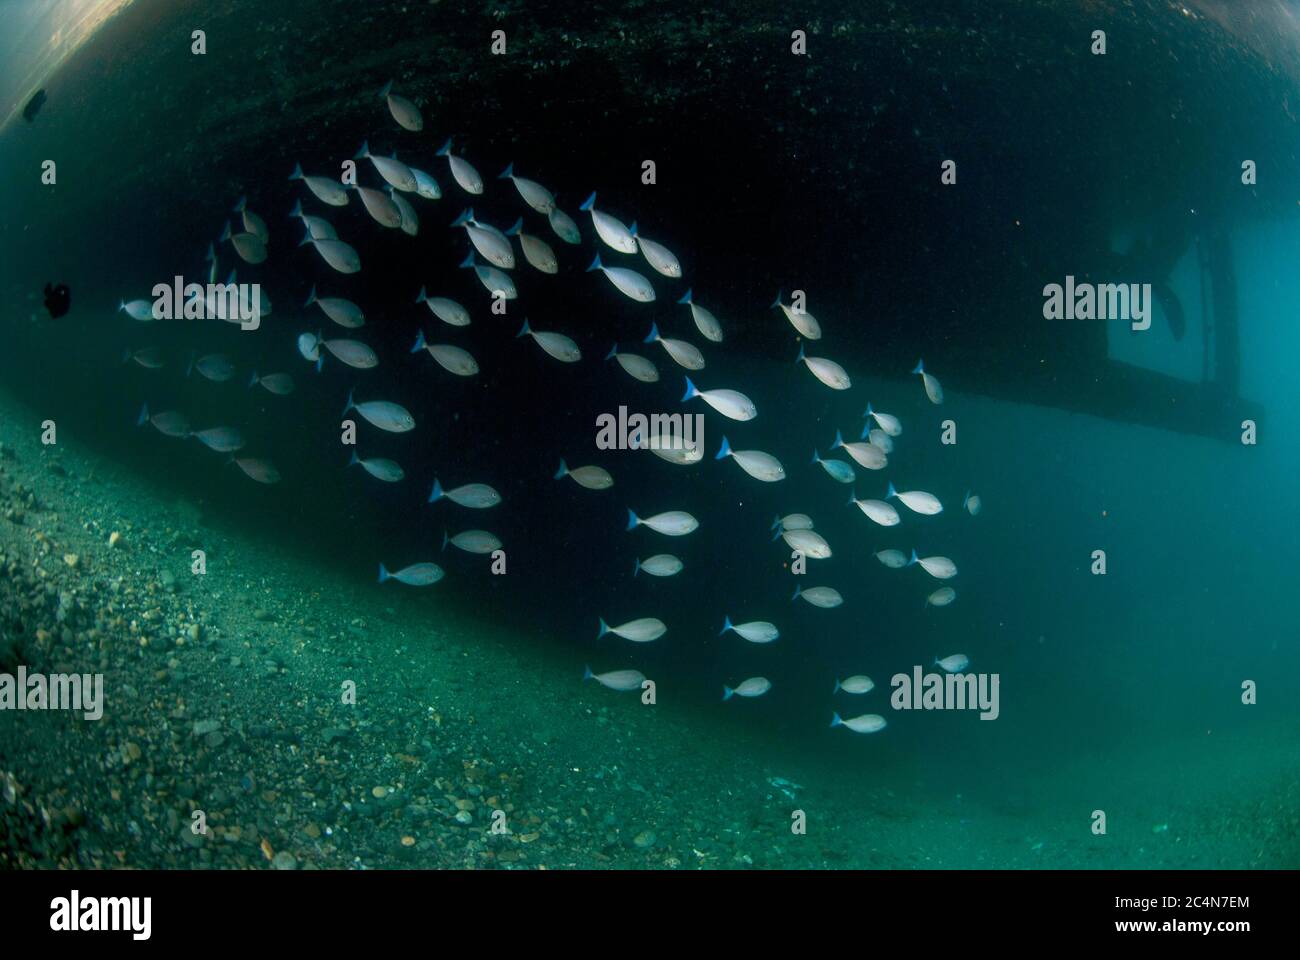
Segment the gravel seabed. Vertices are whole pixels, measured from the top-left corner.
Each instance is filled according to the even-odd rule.
[[[1300,768],[1294,729],[1268,745],[1248,738],[1153,744],[1151,752],[1062,765],[1002,807],[927,790],[909,779],[841,769],[727,726],[701,732],[701,718],[582,683],[568,655],[552,657],[474,622],[409,616],[392,593],[316,570],[308,559],[232,538],[185,500],[159,504],[139,477],[64,440],[50,449],[39,444],[38,415],[0,392],[0,671],[103,673],[106,705],[100,721],[61,711],[0,712],[0,868],[580,868],[1293,867],[1300,863]],[[1087,827],[1100,796],[1110,819],[1109,836],[1094,838]],[[208,554],[208,574],[192,576],[188,558],[195,547]],[[795,809],[809,816],[806,836],[790,831]],[[356,704],[343,702],[347,683],[355,683]],[[191,828],[201,810],[206,833]]]

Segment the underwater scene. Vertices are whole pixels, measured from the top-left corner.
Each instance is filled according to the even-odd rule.
[[[0,40],[0,860],[4,870],[218,869],[1025,870],[1289,869],[1300,866],[1300,504],[1300,325],[1300,8],[1289,0],[835,0],[686,3],[675,0],[11,0]]]

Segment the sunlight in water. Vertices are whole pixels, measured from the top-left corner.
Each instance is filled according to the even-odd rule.
[[[55,3],[14,0],[5,9],[5,37],[0,47],[0,108],[7,110],[0,131],[18,118],[31,95],[41,88],[60,66],[114,15],[130,4],[133,0],[61,0]]]

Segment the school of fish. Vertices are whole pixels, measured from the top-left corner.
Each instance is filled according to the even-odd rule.
[[[555,275],[560,263],[556,249],[542,236],[547,228],[564,247],[585,244],[578,222],[559,208],[553,192],[508,164],[496,180],[509,182],[527,210],[506,230],[476,218],[473,203],[489,186],[469,159],[454,153],[450,138],[430,158],[442,161],[466,204],[448,227],[463,232],[468,251],[460,266],[472,271],[493,299],[515,300],[520,294],[510,274],[525,265],[543,275]],[[360,254],[330,223],[329,208],[347,206],[355,196],[377,226],[418,236],[422,220],[414,203],[446,200],[435,176],[398,158],[374,152],[365,140],[351,159],[358,165],[355,182],[306,172],[297,164],[287,180],[304,188],[287,215],[302,226],[298,247],[310,247],[330,269],[343,276],[361,271]],[[857,438],[846,440],[840,429],[824,452],[814,449],[803,470],[819,467],[831,480],[849,487],[847,506],[856,506],[869,522],[889,529],[903,524],[906,513],[935,516],[945,509],[938,497],[922,489],[899,490],[891,480],[869,484],[881,497],[857,497],[858,470],[884,471],[904,428],[899,418],[866,404]],[[654,303],[660,295],[638,261],[617,259],[640,256],[660,284],[684,278],[683,264],[672,251],[597,203],[595,191],[577,209],[590,216],[596,250],[587,267],[633,303]],[[298,353],[319,372],[327,361],[363,371],[380,366],[379,355],[354,333],[367,325],[366,312],[358,304],[313,286],[304,307],[319,310],[321,324],[297,336]],[[759,417],[758,407],[744,392],[717,383],[701,349],[687,340],[663,336],[656,321],[643,342],[659,345],[683,372],[683,412],[698,401],[737,425]],[[181,410],[152,411],[143,403],[136,422],[170,438],[199,441],[257,484],[276,484],[282,475],[269,455],[244,456],[244,433],[234,424],[194,425]],[[473,323],[470,309],[452,298],[421,288],[411,304],[429,309],[409,354],[426,354],[452,376],[473,377],[481,371],[472,351],[450,339]],[[272,231],[241,196],[205,256],[208,284],[218,283],[218,251],[226,248],[241,262],[254,267],[267,260]],[[823,327],[800,300],[787,303],[780,292],[772,303],[799,335],[796,363],[831,391],[852,390],[849,372],[822,352]],[[925,608],[945,608],[957,600],[955,562],[943,555],[921,556],[915,550],[881,549],[874,556],[888,570],[918,567],[933,589],[924,598]],[[362,398],[349,391],[343,410],[379,430],[400,435],[418,428],[409,410],[368,388]],[[791,513],[772,522],[772,536],[804,561],[831,558],[832,548],[807,514]],[[736,448],[724,435],[714,460],[730,460],[751,479],[774,484],[788,479],[787,467],[769,451]],[[502,496],[488,484],[470,481],[446,487],[434,476],[427,501],[480,512],[502,504]],[[692,535],[702,524],[687,511],[669,509],[644,516],[629,508],[627,531],[645,527],[651,537],[676,538]],[[525,317],[516,335],[559,364],[582,362],[580,347],[561,331],[538,328]],[[635,645],[658,641],[671,631],[665,620],[648,615],[612,625],[598,612],[598,640],[614,637]],[[440,582],[447,574],[437,562],[421,557],[392,570],[386,558],[377,561],[378,582],[424,588]],[[724,343],[724,326],[690,288],[672,297],[708,344]],[[571,465],[560,455],[554,477],[596,493],[613,488],[616,478],[599,464]],[[721,631],[753,645],[779,641],[778,625],[720,611]],[[189,355],[184,375],[221,383],[237,378],[236,364],[220,352]],[[398,127],[415,135],[425,128],[420,108],[388,84],[378,94]],[[502,541],[486,530],[474,528],[443,536],[442,546],[485,556],[503,549]],[[637,382],[656,383],[662,376],[653,360],[615,345],[606,356]],[[354,448],[347,463],[380,483],[402,483],[408,475],[394,459],[361,456]],[[632,576],[673,577],[686,565],[672,553],[651,551],[630,564]],[[641,691],[648,679],[634,668],[595,673],[587,666],[583,677],[614,691]],[[295,381],[287,370],[251,371],[246,384],[280,398],[294,393]],[[650,445],[654,453],[677,465],[693,465],[707,459],[675,437],[656,437]],[[833,586],[800,584],[790,599],[831,611],[847,601]],[[762,698],[772,690],[773,682],[757,675],[723,685],[723,700]],[[876,712],[844,719],[833,709],[831,725],[864,735],[885,729],[887,720]],[[166,365],[157,347],[125,348],[121,360],[153,371]],[[912,371],[931,405],[945,402],[941,383],[919,360]],[[869,676],[836,677],[832,694],[862,697],[876,688]],[[120,300],[117,310],[138,324],[156,319],[150,299]],[[932,665],[952,674],[970,666],[965,654],[936,655]],[[981,498],[967,490],[961,507],[972,518],[982,511]],[[360,183],[367,160],[378,185]],[[272,311],[264,292],[257,307],[263,317]],[[344,337],[325,334],[327,323],[350,333]],[[528,226],[529,211],[546,221],[543,226]],[[233,268],[225,283],[238,282]]]

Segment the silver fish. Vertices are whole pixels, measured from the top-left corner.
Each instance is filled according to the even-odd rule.
[[[607,634],[612,634],[634,642],[651,642],[663,636],[667,631],[667,627],[660,619],[650,617],[630,621],[619,626],[611,627],[602,619],[599,620],[599,630],[597,639],[603,638]]]
[[[343,206],[348,204],[348,195],[340,182],[326,177],[304,175],[300,164],[296,164],[288,180],[302,180],[316,197],[325,203],[334,206]]]
[[[354,450],[349,461],[349,466],[359,465],[374,478],[387,482],[398,482],[405,478],[405,473],[402,467],[396,462],[390,459],[382,458],[371,458],[363,459],[359,458]]]
[[[189,421],[183,414],[177,411],[165,411],[151,415],[146,403],[142,407],[137,419],[137,426],[141,426],[148,422],[163,435],[178,438],[187,438],[191,432]]]
[[[270,461],[256,458],[233,458],[234,464],[251,479],[257,482],[269,485],[278,483],[281,478],[279,471]]]
[[[371,401],[356,403],[350,391],[343,415],[355,409],[363,418],[373,425],[388,432],[401,433],[413,430],[416,424],[411,414],[403,407],[396,403],[385,401]]]
[[[354,329],[363,326],[365,321],[364,313],[358,305],[347,299],[338,297],[318,297],[314,284],[306,301],[305,306],[317,304],[330,320],[345,328]]]
[[[395,157],[385,157],[371,153],[367,140],[363,144],[353,159],[368,158],[382,178],[389,184],[395,188],[406,192],[415,192],[417,188],[417,180],[409,167]]]
[[[461,506],[474,509],[487,509],[498,505],[502,499],[499,493],[489,485],[480,483],[466,484],[448,491],[442,488],[439,480],[436,478],[427,502],[432,503],[445,498]]]
[[[466,552],[477,554],[490,554],[502,548],[502,542],[494,535],[484,530],[467,530],[451,538],[444,531],[443,546],[444,551],[449,543]]]
[[[395,572],[389,572],[382,562],[379,566],[378,582],[382,584],[391,579],[410,586],[427,586],[438,582],[444,577],[444,571],[437,564],[430,562],[422,562],[410,565]]]
[[[248,386],[251,387],[259,385],[272,394],[280,396],[287,396],[295,390],[295,384],[291,376],[286,373],[278,373],[262,376],[255,372],[251,376]]]
[[[436,156],[443,156],[447,157],[453,178],[462,189],[471,194],[478,195],[483,193],[483,181],[477,170],[467,161],[451,153],[452,140],[448,139],[442,147],[436,152]]]
[[[420,132],[423,128],[423,120],[420,110],[408,99],[392,92],[393,83],[391,79],[380,91],[380,98],[385,99],[393,117],[404,129],[414,132]]]
[[[468,310],[456,301],[443,297],[428,297],[425,288],[421,287],[415,303],[426,303],[431,312],[440,320],[452,326],[469,326],[471,319]]]
[[[232,453],[241,449],[244,445],[243,435],[237,428],[229,427],[215,427],[199,431],[194,431],[191,435],[213,451],[221,453]]]
[[[609,689],[621,692],[626,692],[641,689],[647,678],[641,672],[630,669],[611,671],[600,674],[594,674],[589,667],[585,667],[583,680],[592,679]]]

